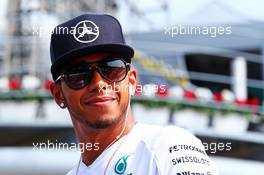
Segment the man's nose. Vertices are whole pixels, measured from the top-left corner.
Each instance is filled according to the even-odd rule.
[[[89,85],[89,90],[92,91],[102,91],[107,89],[107,82],[105,82],[105,81],[96,68],[95,70],[94,68],[92,79]]]

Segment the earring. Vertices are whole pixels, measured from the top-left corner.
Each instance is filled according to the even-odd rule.
[[[63,102],[61,102],[59,106],[62,108],[65,108],[65,103]]]

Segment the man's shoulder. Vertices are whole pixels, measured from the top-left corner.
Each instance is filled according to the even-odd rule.
[[[175,126],[169,125],[170,126],[163,127],[163,128],[159,134],[159,135],[157,138],[157,142],[168,143],[182,143],[182,144],[186,143],[186,144],[190,143],[195,144],[199,144],[201,143],[199,139],[193,135],[190,131],[186,130],[186,129]]]
[[[165,126],[167,127],[162,127],[157,131],[155,129],[156,133],[151,135],[151,141],[146,142],[150,151],[154,155],[157,166],[159,170],[163,174],[175,174],[176,171],[183,172],[180,174],[195,172],[200,172],[206,174],[217,175],[217,169],[214,164],[207,155],[203,145],[201,141],[190,132],[188,130],[175,126]]]
[[[207,155],[203,145],[200,139],[199,139],[193,134],[189,131],[185,129],[175,126],[167,126],[163,128],[162,129],[151,144],[151,151],[155,154],[158,159],[167,159],[168,157],[172,157],[176,155],[178,156],[179,155],[183,156],[190,155],[203,156],[207,157]]]
[[[157,147],[173,144],[173,143],[177,144],[199,144],[201,143],[199,139],[195,137],[192,133],[185,129],[175,126],[170,125],[168,126],[163,126],[165,127],[160,126],[144,124],[140,124],[138,128],[142,128],[138,130],[142,133],[141,134],[142,140],[147,144],[149,148],[154,149]]]

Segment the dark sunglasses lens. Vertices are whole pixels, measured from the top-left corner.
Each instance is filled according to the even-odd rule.
[[[117,82],[123,80],[126,76],[127,73],[126,66],[125,62],[121,60],[112,60],[114,61],[109,61],[101,63],[98,67],[100,72],[105,79],[112,82]]]
[[[74,67],[67,72],[65,77],[65,81],[70,88],[75,89],[80,89],[84,87],[91,81],[92,77],[92,71],[90,67],[86,65],[79,65],[81,66]]]

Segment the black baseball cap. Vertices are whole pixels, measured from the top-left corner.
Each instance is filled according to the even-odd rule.
[[[51,63],[52,61],[51,70],[53,80],[56,80],[61,72],[65,65],[71,63],[75,59],[81,56],[96,53],[112,53],[116,54],[121,57],[126,61],[130,63],[131,59],[134,55],[134,51],[132,47],[126,45],[123,34],[121,26],[118,20],[111,15],[103,14],[83,14],[59,25],[54,29],[51,36],[50,51]]]

